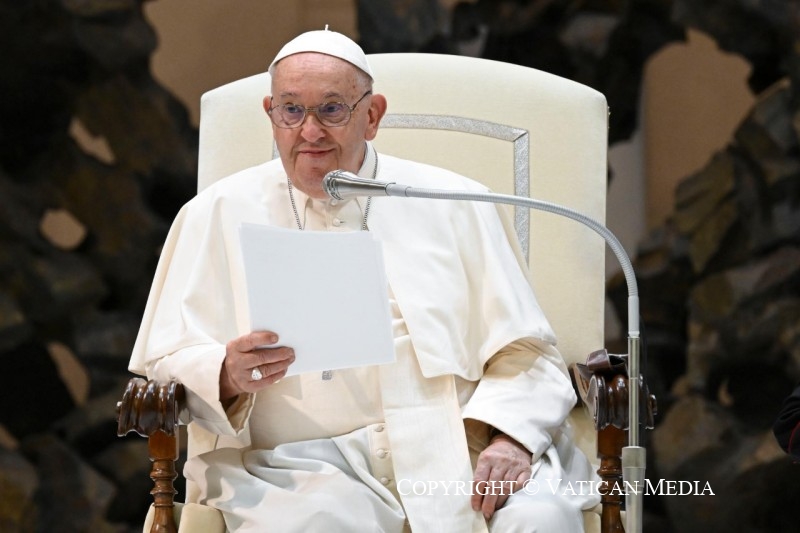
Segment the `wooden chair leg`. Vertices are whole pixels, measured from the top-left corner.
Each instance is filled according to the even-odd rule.
[[[619,533],[624,532],[621,516],[621,510],[623,499],[622,473],[621,460],[622,449],[627,440],[627,432],[612,425],[608,425],[598,432],[598,456],[600,463],[598,474],[602,480],[601,493],[602,512],[601,517],[601,533]]]
[[[150,533],[177,533],[174,517],[174,497],[177,493],[173,484],[178,475],[175,466],[175,462],[178,458],[178,438],[174,435],[170,436],[159,430],[149,436],[148,443],[150,458],[153,464],[150,476],[154,483],[154,487],[151,491],[154,501],[155,516]]]

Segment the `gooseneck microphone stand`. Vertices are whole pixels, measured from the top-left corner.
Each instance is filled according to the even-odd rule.
[[[323,188],[332,199],[340,200],[362,196],[387,196],[450,200],[476,201],[519,206],[551,213],[569,218],[591,228],[604,239],[615,255],[625,276],[628,293],[628,445],[622,449],[623,482],[626,500],[626,532],[631,533],[640,533],[642,529],[643,498],[645,478],[646,449],[640,445],[639,425],[640,415],[640,361],[641,345],[639,321],[639,307],[638,286],[630,259],[616,236],[602,224],[576,211],[560,205],[530,198],[495,193],[419,188],[361,178],[352,173],[341,170],[336,170],[323,177]]]

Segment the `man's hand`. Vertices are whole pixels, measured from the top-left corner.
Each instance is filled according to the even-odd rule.
[[[294,350],[288,347],[267,347],[278,343],[278,335],[272,332],[264,331],[250,333],[230,341],[226,347],[226,354],[220,374],[220,400],[224,401],[242,393],[252,393],[278,381],[284,377],[289,366],[295,359]],[[256,367],[263,377],[259,380],[253,380],[253,374]]]
[[[476,511],[480,511],[488,521],[497,509],[501,508],[511,494],[523,488],[524,484],[531,476],[531,453],[515,440],[507,435],[501,434],[494,437],[489,445],[479,455],[473,481],[473,494],[471,500],[472,508]]]

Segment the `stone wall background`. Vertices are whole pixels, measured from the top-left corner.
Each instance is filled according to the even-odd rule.
[[[634,131],[643,64],[668,42],[684,40],[688,27],[706,32],[725,50],[745,57],[753,67],[749,83],[759,100],[728,146],[680,186],[672,218],[643,242],[636,261],[649,348],[648,381],[661,402],[656,431],[648,432],[648,478],[709,480],[716,497],[646,497],[647,531],[793,531],[792,503],[800,498],[800,469],[779,452],[768,429],[781,402],[800,378],[800,248],[800,94],[800,6],[797,1],[701,0],[538,0],[480,0],[447,8],[432,0],[358,1],[361,42],[367,52],[418,51],[470,54],[532,66],[582,82],[606,94],[611,108],[610,142],[627,139]],[[197,135],[179,102],[151,78],[148,62],[157,40],[142,14],[142,0],[1,0],[0,25],[5,44],[0,82],[0,351],[5,377],[0,397],[0,531],[135,531],[150,497],[144,439],[115,437],[114,407],[129,376],[125,370],[160,248],[173,215],[195,191]],[[609,293],[624,317],[624,289],[618,279],[610,284]]]

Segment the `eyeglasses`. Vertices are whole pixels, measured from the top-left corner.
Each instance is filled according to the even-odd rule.
[[[355,108],[365,97],[371,94],[371,89],[365,93],[351,106],[342,102],[326,102],[314,107],[305,107],[301,105],[290,103],[278,105],[269,108],[268,113],[273,123],[280,128],[295,128],[303,124],[308,112],[313,112],[321,124],[330,127],[341,127],[348,123]]]

